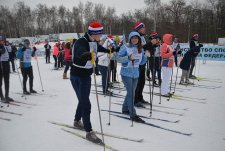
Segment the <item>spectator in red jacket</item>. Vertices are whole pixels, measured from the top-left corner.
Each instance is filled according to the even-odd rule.
[[[72,43],[68,42],[65,44],[64,51],[64,62],[66,66],[64,70],[63,77],[63,79],[68,79],[67,74],[67,72],[69,68],[72,64],[72,57],[71,48],[71,44]]]

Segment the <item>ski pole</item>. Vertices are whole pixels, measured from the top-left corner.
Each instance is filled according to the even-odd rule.
[[[193,71],[194,69],[194,75],[196,75],[196,60],[197,56],[194,60],[195,64],[194,62],[195,65]],[[194,80],[195,82],[195,77],[194,79],[193,77],[193,84],[195,83]],[[196,78],[197,79],[197,76]]]
[[[21,78],[19,74],[19,70],[17,69],[19,69],[16,62],[15,63],[15,64],[18,75],[21,86],[21,87],[23,91],[23,86]],[[25,95],[23,93],[21,97],[24,97],[26,101],[26,99],[27,99]]]
[[[104,150],[105,151],[105,150],[104,135],[103,130],[101,117],[100,108],[98,96],[97,85],[96,79],[95,66],[95,58],[94,60],[95,56],[94,51],[92,51],[91,54],[91,60],[93,67],[93,71],[94,75],[93,73],[94,79],[95,89],[97,102],[99,117],[100,125],[102,138]]]
[[[133,127],[133,123],[134,113],[134,92],[133,91],[134,87],[133,89],[134,85],[134,60],[132,60],[132,85],[131,83],[132,87],[132,94],[131,92],[132,96],[132,122],[131,127]]]
[[[41,85],[42,89],[42,92],[44,92],[42,81],[40,71],[38,61],[36,56],[35,59],[37,63],[38,71]]]
[[[167,100],[168,101],[170,101],[171,95],[172,84],[173,74],[173,66],[172,68],[172,73],[170,82],[170,86],[169,97]]]
[[[198,77],[200,77],[200,59],[199,57],[198,64]],[[198,81],[199,81],[199,80],[198,79]]]
[[[174,91],[172,92],[174,95],[176,88],[177,81],[178,71],[178,66],[177,68],[176,77],[175,82]]]
[[[150,116],[151,114],[152,103],[151,105],[152,101],[151,98],[152,100],[151,94],[152,96],[151,89],[151,82],[149,78],[148,83],[149,81],[149,87],[150,101]],[[150,61],[150,57],[148,58],[147,67],[147,71],[150,71],[150,64],[149,66]],[[150,73],[149,76],[150,78]]]
[[[151,97],[150,108],[150,118],[152,114],[153,98],[154,97],[153,93],[154,95],[154,89],[155,75],[155,55],[153,55],[153,69],[152,72],[153,72],[152,76],[153,74],[152,79],[152,90],[151,94],[152,92],[151,96],[152,98]]]
[[[160,81],[159,90],[160,96],[159,94],[160,99],[159,104],[161,104],[161,96],[162,98],[161,93],[161,85],[162,81]],[[160,64],[161,60],[161,56],[159,59],[159,68],[161,74],[161,65]]]
[[[112,94],[111,89],[111,84],[109,88],[110,89],[109,100],[109,120],[108,125],[110,125],[111,117],[111,94],[112,96],[111,92]],[[109,59],[108,72],[109,74],[111,71],[111,61],[110,63],[111,59],[111,49],[109,49],[110,51],[109,55]],[[110,83],[110,76],[108,77],[107,75],[107,80],[105,81],[108,81],[108,78]],[[106,86],[109,84],[107,83],[106,82],[107,85]]]

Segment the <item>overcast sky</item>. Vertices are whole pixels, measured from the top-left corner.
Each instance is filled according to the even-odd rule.
[[[115,8],[116,10],[116,14],[120,15],[119,14],[137,9],[143,8],[145,7],[144,0],[89,0],[90,1],[94,3],[101,3],[105,5],[106,6],[111,6]],[[45,4],[48,6],[58,6],[62,4],[67,8],[71,9],[73,6],[77,6],[79,2],[80,1],[82,1],[82,3],[86,3],[88,0],[21,0],[19,1],[24,1],[26,5],[28,5],[33,8],[39,3]],[[0,0],[0,5],[4,5],[9,7],[12,8],[15,3],[20,0]],[[161,0],[161,2],[165,3],[169,1],[170,0]],[[192,0],[185,0],[188,1],[194,1]],[[207,1],[205,0],[198,0],[201,1]]]

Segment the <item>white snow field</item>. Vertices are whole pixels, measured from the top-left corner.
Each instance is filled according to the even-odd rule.
[[[182,100],[172,98],[168,102],[166,98],[162,98],[162,104],[159,104],[159,96],[154,96],[152,119],[143,119],[147,122],[155,125],[157,127],[136,123],[131,128],[131,121],[111,115],[111,126],[106,125],[109,121],[109,116],[108,112],[101,111],[103,128],[104,132],[131,138],[143,138],[143,142],[135,142],[108,137],[104,137],[106,143],[121,151],[225,151],[225,85],[225,62],[215,62],[207,61],[206,65],[200,62],[200,70],[198,70],[199,62],[197,65],[196,75],[206,79],[195,81],[195,86],[184,86],[177,84],[176,95],[183,95]],[[43,93],[38,73],[37,63],[34,59],[32,62],[34,73],[34,88],[40,94],[26,96],[26,100],[22,96],[22,90],[18,74],[14,73],[10,74],[10,97],[27,104],[17,103],[7,105],[1,102],[0,115],[0,151],[104,151],[103,147],[61,130],[62,126],[53,125],[47,121],[53,121],[73,125],[74,116],[77,104],[77,98],[69,80],[62,80],[63,70],[53,70],[53,58],[51,58],[51,64],[45,64],[45,59],[42,57],[38,57],[38,61],[44,88]],[[91,121],[94,129],[100,131],[99,118],[95,93],[91,93],[90,98],[92,105]],[[114,103],[122,103],[123,98],[111,97],[112,103],[111,110],[121,112],[121,106]],[[109,106],[109,97],[99,96],[100,108],[108,110]],[[139,115],[149,116],[149,110],[136,108]],[[119,93],[119,89],[112,89],[115,94],[125,95],[125,90]],[[66,129],[81,134],[85,136],[85,132],[73,129],[65,128]],[[145,100],[149,101],[149,93],[143,93]],[[148,80],[143,91],[149,92]],[[97,76],[97,83],[101,84],[101,76]],[[3,111],[18,113],[19,115],[4,113]],[[159,88],[155,87],[154,91],[159,93]],[[191,136],[182,135],[184,133],[191,133]],[[101,86],[97,90],[102,91]],[[94,84],[93,76],[92,78],[92,84]],[[179,70],[179,77],[182,71]],[[176,73],[176,67],[173,72]],[[176,123],[172,123],[178,120],[180,120]],[[118,63],[118,71],[120,66]],[[175,75],[172,79],[175,80]],[[121,82],[120,87],[123,87]],[[94,85],[91,90],[94,90]]]

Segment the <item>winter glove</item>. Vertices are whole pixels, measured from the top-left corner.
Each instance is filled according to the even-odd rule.
[[[182,52],[180,49],[177,53],[177,54],[181,54]]]
[[[148,50],[146,50],[144,54],[146,57],[150,57],[150,54]]]
[[[130,54],[128,57],[129,60],[134,61],[135,59],[135,58],[134,54]]]
[[[92,56],[91,58],[91,53],[90,52],[86,52],[81,55],[81,59],[90,60],[91,60]]]
[[[177,51],[173,51],[173,54],[174,56],[177,55]]]
[[[199,44],[200,49],[202,47],[204,46],[201,44]]]

